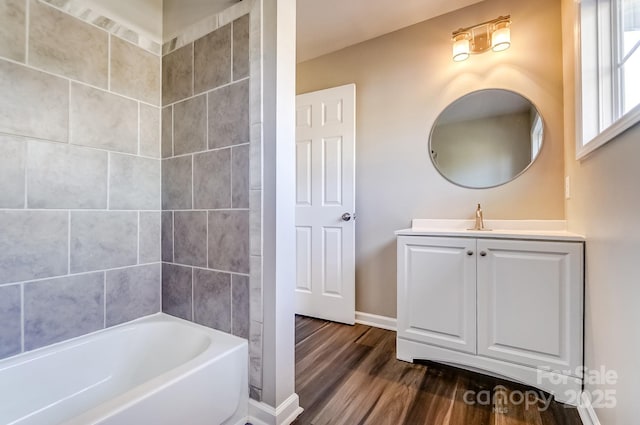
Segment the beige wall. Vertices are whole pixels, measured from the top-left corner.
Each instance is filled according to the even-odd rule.
[[[586,236],[585,358],[587,367],[597,369],[603,366],[619,374],[617,385],[612,386],[587,384],[585,389],[590,392],[609,388],[616,391],[617,406],[613,409],[596,409],[600,422],[607,425],[622,425],[638,423],[640,391],[640,369],[637,362],[640,357],[640,333],[637,326],[640,321],[640,229],[637,222],[640,217],[640,191],[637,183],[640,179],[640,143],[640,126],[636,126],[597,150],[582,161],[575,161],[575,106],[573,0],[562,0],[565,71],[565,165],[572,182],[572,196],[565,206],[570,229]]]
[[[477,202],[482,202],[486,219],[564,219],[563,184],[563,130],[560,2],[553,0],[519,2],[507,0],[488,0],[466,8],[298,65],[297,92],[302,93],[352,83],[357,84],[357,170],[356,309],[360,311],[392,317],[396,317],[396,248],[394,230],[409,227],[411,218],[472,218]],[[501,88],[515,90],[533,101],[539,109],[547,125],[544,147],[536,163],[515,181],[494,189],[476,190],[454,186],[439,175],[428,158],[428,137],[433,121],[450,102],[469,92],[484,88]],[[461,63],[451,61],[451,30],[475,24],[504,14],[512,14],[512,47],[504,52],[479,55]]]

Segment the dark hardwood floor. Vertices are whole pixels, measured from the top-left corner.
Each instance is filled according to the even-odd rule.
[[[395,351],[395,333],[362,325],[349,326],[305,317],[296,316],[296,390],[300,398],[300,404],[305,410],[293,425],[365,425],[581,425],[577,410],[554,401],[544,410],[544,398],[549,396],[531,388],[458,369],[435,364],[412,364],[396,360]],[[519,402],[521,393],[526,395],[529,404]],[[472,405],[464,400],[481,401]]]

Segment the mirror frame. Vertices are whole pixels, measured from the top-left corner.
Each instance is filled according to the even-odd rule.
[[[514,181],[528,170],[539,158],[546,143],[547,125],[540,108],[528,97],[512,89],[495,87],[480,89],[468,92],[458,97],[446,105],[438,114],[432,124],[429,132],[428,147],[428,155],[433,166],[440,176],[453,185],[464,188],[478,190],[489,189],[501,186]],[[543,130],[543,136],[538,154],[530,162],[526,167],[507,181],[493,185],[479,187],[469,186],[455,182],[441,172],[434,160],[432,152],[432,143],[433,133],[437,122],[446,109],[455,103],[470,95],[486,91],[492,91],[497,90],[509,92],[519,95],[530,103],[536,110],[541,121]]]

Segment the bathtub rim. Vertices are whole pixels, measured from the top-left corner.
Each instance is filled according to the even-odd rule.
[[[0,371],[23,365],[91,342],[92,339],[100,338],[102,334],[124,332],[129,328],[150,323],[176,323],[204,333],[210,340],[208,346],[202,351],[189,360],[163,372],[158,375],[88,409],[81,413],[61,423],[65,425],[84,423],[77,421],[86,418],[95,421],[108,415],[115,414],[128,408],[140,401],[161,391],[178,381],[194,374],[220,359],[240,351],[246,356],[248,364],[248,340],[243,338],[161,312],[157,312],[134,320],[99,330],[0,360]],[[215,342],[216,338],[225,340],[226,349],[221,349]],[[246,389],[240,390],[248,392],[248,384]],[[240,399],[242,403],[242,394]]]

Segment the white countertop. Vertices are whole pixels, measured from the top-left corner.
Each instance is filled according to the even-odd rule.
[[[475,220],[445,220],[423,219],[413,219],[411,228],[396,231],[395,234],[399,236],[431,236],[509,239],[550,240],[567,241],[585,241],[584,236],[566,231],[566,221],[562,220],[484,220],[485,228],[492,229],[483,231],[467,230],[474,227]]]

